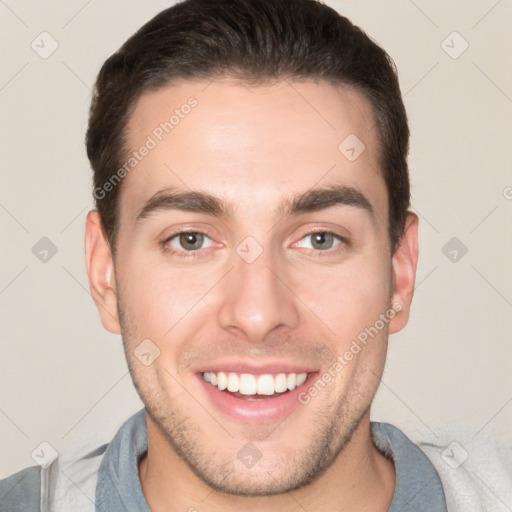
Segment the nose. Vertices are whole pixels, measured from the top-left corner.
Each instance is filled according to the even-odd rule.
[[[268,334],[279,327],[289,330],[295,328],[299,322],[299,312],[297,306],[297,297],[287,284],[286,273],[275,264],[267,250],[254,261],[249,263],[235,253],[234,258],[234,267],[223,284],[223,296],[218,312],[218,321],[221,327],[233,332],[238,331],[248,340],[255,343],[262,342]]]

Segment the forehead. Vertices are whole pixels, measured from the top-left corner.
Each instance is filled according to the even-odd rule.
[[[270,210],[286,195],[305,191],[317,185],[343,184],[364,191],[377,211],[387,212],[385,185],[379,168],[378,139],[371,104],[359,93],[349,88],[322,82],[281,80],[268,85],[248,86],[227,78],[210,81],[180,81],[143,94],[138,101],[127,126],[127,151],[124,161],[135,158],[134,165],[126,176],[121,195],[121,212],[134,218],[143,203],[160,190],[171,188],[207,191],[248,212],[260,208]]]

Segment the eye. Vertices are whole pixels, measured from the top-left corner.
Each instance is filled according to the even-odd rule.
[[[323,231],[318,231],[309,233],[302,238],[295,246],[303,247],[305,248],[323,251],[331,249],[336,246],[340,244],[342,240],[341,237],[331,232]]]
[[[165,241],[175,250],[184,250],[189,252],[211,247],[212,241],[209,237],[202,233],[196,232],[181,232],[171,236]]]

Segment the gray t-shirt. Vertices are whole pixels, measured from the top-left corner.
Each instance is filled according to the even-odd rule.
[[[126,421],[121,427],[114,438],[107,446],[99,468],[95,496],[95,512],[150,512],[141,487],[138,472],[138,461],[147,449],[147,434],[144,408]],[[428,457],[397,428],[387,423],[371,422],[371,429],[375,445],[384,455],[393,460],[396,471],[396,484],[392,502],[387,512],[447,512],[446,502],[442,484],[438,474]],[[0,482],[0,512],[6,512],[39,510],[40,487],[37,468],[28,468]]]

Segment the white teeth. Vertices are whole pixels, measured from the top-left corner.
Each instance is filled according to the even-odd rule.
[[[227,390],[231,392],[238,392],[240,387],[240,380],[237,374],[233,373],[228,373],[227,380]]]
[[[216,387],[221,391],[226,389],[231,392],[238,392],[244,395],[265,395],[270,396],[276,393],[282,393],[288,390],[292,391],[306,382],[308,373],[288,373],[290,374],[281,373],[274,375],[270,374],[256,375],[246,373],[242,374],[231,372],[227,373],[223,372],[205,372],[203,375],[204,380]]]
[[[257,393],[261,395],[273,395],[275,391],[274,386],[274,379],[272,375],[268,374],[264,374],[259,377],[257,381]]]
[[[275,377],[275,385],[274,383],[275,388],[275,392],[280,393],[281,393],[287,390],[287,376],[283,373],[279,374]]]
[[[305,383],[306,379],[307,379],[307,375],[306,373],[302,373],[297,375],[296,383],[296,387],[298,387]]]
[[[289,374],[287,380],[287,386],[289,390],[292,390],[296,388],[297,375],[293,373],[291,374]]]
[[[250,374],[242,374],[240,377],[239,392],[244,395],[252,395],[256,394],[257,388],[256,378]]]
[[[220,391],[221,390],[225,390],[227,387],[227,377],[225,373],[223,372],[219,372],[217,375],[217,381],[218,381],[217,385]],[[209,374],[211,375],[214,373],[213,372]]]

